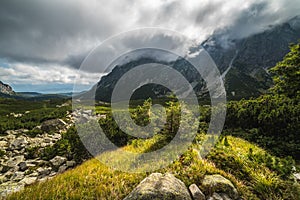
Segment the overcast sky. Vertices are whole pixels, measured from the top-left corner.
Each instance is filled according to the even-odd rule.
[[[116,34],[134,29],[146,27],[156,27],[165,28],[177,31],[196,41],[200,42],[217,30],[226,30],[228,38],[242,38],[264,30],[270,25],[281,23],[295,16],[300,14],[300,1],[294,0],[227,0],[153,0],[149,1],[139,0],[48,0],[0,0],[0,80],[13,86],[16,91],[61,92],[72,91],[72,84],[75,78],[80,76],[82,88],[88,88],[100,79],[100,74],[85,72],[81,72],[77,70],[87,53],[106,39]]]

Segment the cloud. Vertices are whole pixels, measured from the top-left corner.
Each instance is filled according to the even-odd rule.
[[[8,59],[22,62],[45,63],[65,63],[76,66],[82,61],[76,55],[84,55],[92,48],[108,37],[121,32],[140,27],[161,27],[179,31],[193,38],[201,40],[214,31],[221,28],[230,27],[232,37],[243,37],[261,30],[270,24],[279,23],[300,13],[300,2],[292,0],[248,0],[244,1],[236,0],[225,1],[221,0],[201,0],[189,0],[185,1],[173,0],[134,1],[130,0],[92,0],[88,1],[78,0],[70,0],[62,1],[58,0],[48,1],[30,0],[23,2],[16,0],[2,0],[0,10],[0,25],[1,29],[0,36],[0,56]]]
[[[0,72],[0,76],[2,81],[7,82],[11,84],[19,84],[46,85],[50,83],[65,84],[74,84],[75,79],[80,81],[76,84],[83,85],[92,85],[98,81],[99,81],[99,77],[104,74],[91,73],[80,71],[66,66],[62,66],[54,65],[46,67],[46,66],[42,67],[20,63],[13,63],[15,64],[4,67],[0,67],[1,68]]]
[[[87,1],[81,0],[53,0],[49,1],[31,0],[24,1],[16,0],[2,0],[0,8],[0,59],[5,59],[11,68],[1,69],[0,79],[9,79],[18,81],[15,77],[2,74],[16,73],[20,81],[25,81],[25,77],[29,76],[33,81],[48,81],[25,71],[33,70],[33,74],[41,73],[43,78],[45,73],[58,74],[49,80],[56,82],[60,81],[64,83],[71,80],[66,74],[61,75],[57,73],[75,73],[71,68],[78,68],[89,51],[106,39],[121,32],[144,27],[159,27],[178,31],[195,40],[201,42],[214,32],[223,32],[225,40],[245,37],[264,30],[271,24],[282,23],[288,19],[300,14],[300,2],[293,0],[232,0],[228,1],[218,0],[153,0],[149,1],[137,0],[91,0]]]

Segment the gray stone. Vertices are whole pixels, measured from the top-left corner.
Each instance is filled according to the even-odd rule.
[[[51,139],[47,137],[45,138],[44,139],[45,144],[46,143],[50,143],[51,141]]]
[[[234,199],[238,199],[239,197],[238,193],[236,189],[232,183],[227,179],[220,175],[206,175],[203,180],[202,183],[202,188],[203,188],[206,195],[211,195],[216,192],[217,193],[223,193],[227,194],[230,198]]]
[[[7,147],[8,147],[8,142],[4,141],[0,141],[0,148],[3,149]]]
[[[22,182],[20,183],[24,183],[26,185],[30,185],[36,182],[37,178],[35,177],[26,177],[20,181]]]
[[[213,193],[213,195],[212,196],[207,199],[209,200],[225,200],[217,193]]]
[[[293,174],[293,175],[295,179],[295,181],[300,182],[300,173],[297,173]]]
[[[29,173],[28,177],[38,177],[39,173],[38,172],[34,172],[30,174]]]
[[[13,176],[15,174],[11,171],[7,171],[9,172],[5,173],[5,175],[4,175],[6,178],[10,180]]]
[[[167,174],[153,173],[142,181],[124,200],[136,200],[140,199],[147,200],[163,200],[161,199],[168,200],[192,200],[192,199],[187,188],[186,187],[183,182],[176,178],[171,174]]]
[[[15,172],[11,179],[14,181],[19,181],[23,179],[24,177],[24,172],[20,172],[18,171],[16,172]]]
[[[24,156],[23,155],[19,156],[13,157],[7,161],[6,165],[10,167],[14,167],[18,165],[20,162],[24,161]]]
[[[48,133],[51,132],[57,131],[58,130],[64,127],[66,124],[63,120],[59,119],[53,119],[45,121],[41,124],[41,130]]]
[[[58,167],[65,163],[67,160],[67,158],[59,156],[57,156],[52,159],[50,161],[53,166]]]
[[[219,194],[223,199],[224,200],[233,200],[226,194],[223,193]]]
[[[202,192],[198,187],[196,184],[193,184],[189,186],[189,189],[192,196],[193,200],[204,200],[206,199],[204,194]]]
[[[47,168],[40,167],[36,170],[39,174],[39,177],[42,178],[50,174],[52,169],[51,167],[45,167]]]
[[[68,167],[65,165],[63,165],[59,167],[58,172],[59,173],[61,173],[65,171]]]
[[[68,167],[72,167],[76,165],[76,162],[72,160],[73,161],[67,161],[66,164]]]
[[[22,171],[24,171],[30,167],[34,167],[36,165],[26,162],[22,162],[20,163],[19,164],[19,169]]]
[[[6,136],[7,141],[11,142],[11,141],[15,140],[16,136],[12,134],[7,133],[9,131],[5,131],[7,132],[5,133],[9,135]]]
[[[28,143],[24,137],[20,137],[22,138],[18,138],[14,140],[11,144],[11,148],[15,150],[19,150],[25,147]]]
[[[4,176],[0,176],[0,184],[8,181],[8,178]]]
[[[25,171],[28,167],[26,162],[21,162],[20,164],[19,162],[19,167],[21,171]]]

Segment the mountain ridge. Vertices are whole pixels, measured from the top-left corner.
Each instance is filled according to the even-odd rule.
[[[222,33],[216,33],[211,36],[200,45],[208,52],[218,67],[221,73],[223,73],[222,77],[225,82],[226,91],[228,99],[238,99],[255,97],[265,93],[273,84],[271,76],[268,71],[271,67],[275,66],[277,62],[281,61],[285,55],[289,52],[289,44],[297,42],[300,38],[300,17],[296,16],[288,21],[279,25],[273,26],[262,32],[250,36],[246,38],[233,40],[228,40],[226,45],[223,44]],[[94,87],[91,91],[96,92],[96,100],[105,101],[110,101],[110,96],[117,81],[123,74],[131,69],[135,64],[145,64],[145,58],[126,63],[121,66],[116,66],[108,75],[101,77],[100,81]],[[197,95],[203,96],[207,96],[207,91],[203,90],[205,85],[202,78],[195,75],[195,71],[187,72],[184,63],[177,61],[173,63],[168,63],[175,69],[179,70],[193,86]],[[147,93],[152,92],[157,94],[157,86],[151,89],[147,88]],[[166,91],[161,89],[159,91]],[[141,95],[146,96],[147,94]]]

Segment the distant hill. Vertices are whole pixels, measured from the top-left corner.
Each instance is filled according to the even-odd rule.
[[[9,95],[13,95],[17,94],[13,91],[12,87],[7,84],[4,84],[4,83],[0,81],[0,95],[4,95],[2,96]]]
[[[76,95],[72,93],[51,94],[44,94],[36,92],[15,92],[12,88],[12,87],[7,84],[4,84],[4,83],[0,81],[0,97],[5,98],[21,99],[30,100],[39,100],[58,99],[64,99],[72,97],[72,95]]]

